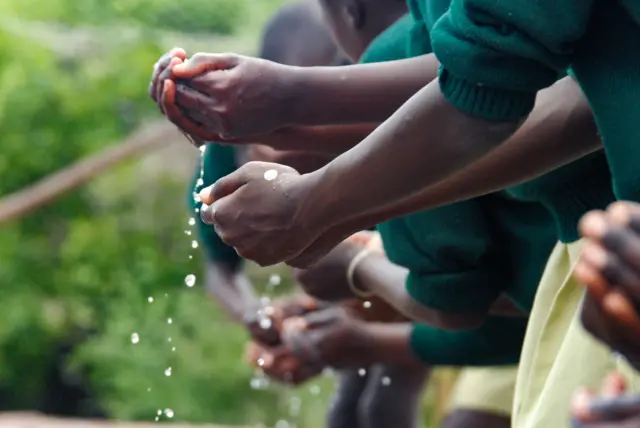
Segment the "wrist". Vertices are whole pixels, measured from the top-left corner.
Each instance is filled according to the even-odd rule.
[[[302,126],[310,122],[308,117],[313,108],[314,88],[310,79],[311,75],[308,69],[303,67],[287,66],[287,71],[285,81],[285,97],[288,101],[285,114],[288,125],[290,127]]]
[[[298,186],[298,194],[303,195],[300,199],[300,203],[296,217],[297,224],[308,230],[314,230],[323,232],[337,224],[338,212],[334,207],[330,180],[326,172],[326,167],[307,174],[301,175],[296,185]],[[334,187],[333,192],[337,191]]]

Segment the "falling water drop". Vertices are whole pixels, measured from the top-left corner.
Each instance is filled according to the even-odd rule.
[[[359,376],[363,377],[364,376],[366,375],[366,369],[362,368],[361,367],[358,371]]]
[[[381,382],[383,386],[389,386],[391,383],[391,379],[387,376],[386,376],[382,378]]]
[[[269,285],[273,287],[280,285],[281,281],[281,279],[280,275],[276,274],[271,274],[273,275],[270,275],[268,282]]]
[[[153,303],[154,302],[154,298],[150,296],[149,298],[148,296],[148,301],[149,303]]]
[[[188,274],[185,278],[184,282],[188,287],[192,287],[195,285],[196,281],[196,276],[192,274]]]
[[[310,388],[310,393],[313,395],[319,395],[321,390],[319,386],[317,385],[312,385]]]
[[[188,221],[188,223],[190,226],[194,226],[196,223],[196,222],[195,218],[191,217]]]
[[[198,242],[196,240],[192,240],[191,245],[191,247],[195,249],[198,248]]]
[[[171,419],[172,418],[174,417],[174,411],[171,409],[168,408],[164,410],[164,413],[166,417]]]
[[[366,310],[367,309],[371,308],[372,305],[370,301],[365,301],[363,302],[363,306]]]
[[[266,316],[265,316],[260,319],[259,324],[262,329],[267,330],[271,328],[272,326],[272,321],[270,317]]]
[[[164,371],[165,376],[170,377],[172,374],[172,369],[173,368],[169,367]]]
[[[168,318],[167,322],[168,324],[172,324],[173,322],[172,318]]]
[[[134,344],[138,344],[140,340],[139,335],[136,333],[132,333],[131,338],[131,342]]]

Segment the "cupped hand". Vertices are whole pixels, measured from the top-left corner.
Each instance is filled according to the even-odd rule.
[[[214,132],[224,140],[244,138],[267,133],[290,125],[291,114],[295,111],[295,91],[292,90],[294,68],[265,60],[232,54],[218,54],[198,53],[172,69],[172,76],[176,82],[175,99],[178,106],[184,113],[184,121],[190,121],[201,123],[205,129]],[[196,135],[203,139],[205,135]]]
[[[572,403],[573,426],[577,428],[635,428],[640,426],[640,397],[636,396],[625,395],[626,389],[625,381],[619,373],[613,373],[604,381],[598,396],[587,389],[582,389],[575,394]]]
[[[310,313],[303,317],[291,318],[284,321],[282,337],[284,345],[291,349],[296,350],[296,354],[304,361],[317,365],[327,365],[338,369],[360,367],[369,365],[373,356],[372,350],[374,341],[367,332],[366,323],[353,316],[349,311],[341,307],[332,307],[327,309]]]
[[[306,363],[296,355],[291,349],[284,346],[268,347],[250,341],[245,352],[245,359],[253,366],[262,370],[271,379],[281,383],[296,385],[303,383],[322,373],[323,367],[319,365]]]
[[[200,197],[204,204],[200,214],[204,223],[214,225],[218,234],[223,241],[236,249],[239,255],[255,262],[262,266],[272,265],[294,257],[307,247],[323,231],[319,225],[311,226],[306,213],[313,197],[311,183],[294,169],[282,165],[257,162],[250,162],[200,192]]]

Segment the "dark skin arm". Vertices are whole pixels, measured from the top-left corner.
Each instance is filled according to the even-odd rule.
[[[391,62],[340,67],[290,67],[252,58],[229,55],[197,54],[182,65],[180,58],[174,58],[171,67],[165,59],[162,63],[163,70],[152,77],[151,92],[160,103],[168,119],[185,132],[203,141],[211,140],[210,136],[221,136],[227,140],[263,135],[280,129],[298,126],[381,122],[385,120],[410,97],[437,75],[438,62],[433,55],[429,55]]]
[[[300,258],[303,265],[306,259],[313,259],[316,254],[323,254],[337,242],[355,231],[364,229],[392,218],[456,202],[502,189],[529,180],[602,148],[593,116],[587,102],[575,81],[568,77],[539,93],[534,111],[520,129],[506,142],[466,168],[432,186],[427,187],[409,197],[342,221],[323,236]],[[373,197],[377,197],[377,192],[368,192]]]
[[[432,82],[416,95],[359,145],[336,159],[320,171],[308,175],[314,183],[315,201],[323,201],[322,207],[314,207],[312,216],[325,224],[329,222],[336,224],[344,219],[363,214],[416,194],[477,160],[511,136],[519,128],[519,123],[497,123],[471,117],[456,109],[445,100],[440,91],[437,82]],[[546,141],[537,133],[535,148],[529,154],[536,154],[534,159],[526,156],[527,162],[512,163],[515,156],[521,154],[529,133],[521,133],[518,139],[521,146],[515,151],[506,152],[512,157],[508,163],[503,161],[507,169],[493,168],[492,174],[478,176],[478,170],[466,174],[466,186],[476,184],[476,190],[462,197],[474,196],[511,185],[515,182],[524,181],[582,155],[585,151],[583,142],[578,154],[570,157],[563,153],[543,150],[539,144]],[[542,117],[548,118],[548,113],[540,110],[528,130],[540,132],[545,129],[544,136],[555,135],[562,137],[566,135],[566,123],[561,122],[559,127],[549,131],[550,124],[544,123],[544,127],[539,126]],[[375,188],[376,192],[366,192],[361,188],[364,182],[368,188]],[[559,88],[564,90],[554,94],[554,98],[566,94],[566,88]],[[430,208],[422,199],[420,209]],[[530,169],[523,168],[534,161],[536,165]],[[382,174],[381,171],[393,171],[393,174]],[[483,184],[483,190],[477,187],[480,180]]]

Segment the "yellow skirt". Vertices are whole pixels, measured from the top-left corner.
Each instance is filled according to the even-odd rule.
[[[616,359],[609,348],[594,339],[582,327],[580,320],[580,308],[584,293],[571,274],[581,250],[583,241],[568,244],[558,243],[552,252],[542,277],[530,316],[517,377],[511,425],[515,428],[561,428],[570,426],[570,399],[578,387],[598,388],[607,374],[617,368],[627,375],[632,390],[638,386],[638,376],[625,364]]]
[[[504,367],[490,367],[466,368],[460,372],[451,399],[450,410],[463,409],[482,411],[499,415],[510,416],[512,411],[517,371],[517,366],[506,366]]]

